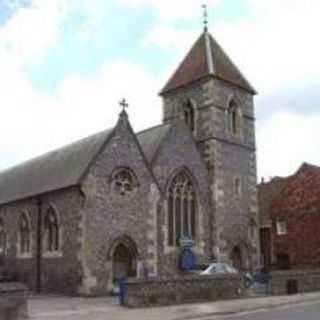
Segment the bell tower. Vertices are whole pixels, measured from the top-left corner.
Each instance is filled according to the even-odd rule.
[[[257,266],[259,262],[257,197],[256,184],[256,161],[254,102],[255,90],[208,31],[206,25],[204,30],[184,59],[162,90],[160,94],[163,99],[163,119],[165,123],[170,122],[179,117],[184,118],[192,133],[208,169],[208,176],[211,188],[212,215],[214,215],[212,230],[213,234],[212,254],[219,261],[228,261],[244,269]]]

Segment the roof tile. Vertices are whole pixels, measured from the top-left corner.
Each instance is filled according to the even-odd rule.
[[[161,92],[162,95],[170,91],[194,82],[208,76],[213,76],[223,80],[229,82],[246,90],[253,94],[257,94],[255,90],[246,79],[232,61],[213,37],[205,31],[198,39],[165,86]],[[210,70],[210,60],[213,64],[213,70]]]

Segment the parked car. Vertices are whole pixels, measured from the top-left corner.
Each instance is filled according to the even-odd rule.
[[[207,269],[206,269],[199,274],[201,275],[205,275],[224,274],[238,274],[239,272],[238,270],[231,266],[225,263],[217,262],[218,263],[213,263],[208,266]]]
[[[226,263],[216,262],[218,263],[213,263],[208,266],[205,270],[200,273],[200,275],[206,275],[225,274],[242,274],[245,280],[246,287],[250,287],[253,283],[254,281],[252,277],[249,272],[243,273],[241,272],[232,266]]]

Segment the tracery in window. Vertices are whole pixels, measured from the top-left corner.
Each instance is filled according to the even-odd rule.
[[[228,129],[231,134],[235,136],[240,134],[241,126],[241,120],[240,116],[241,116],[239,107],[238,106],[233,99],[231,102],[229,103],[228,112]]]
[[[45,247],[46,251],[50,252],[59,251],[60,247],[60,229],[58,221],[57,213],[51,208],[50,208],[47,213],[45,220]]]
[[[137,180],[135,176],[131,170],[127,169],[118,169],[113,176],[112,181],[114,191],[118,194],[123,196],[133,191],[137,186]]]
[[[181,239],[185,237],[191,238],[194,240],[196,236],[197,202],[194,187],[190,178],[183,170],[173,178],[168,190],[168,246],[179,246]]]
[[[0,218],[0,256],[4,256],[6,252],[7,242],[6,229],[5,231],[4,223],[2,218]]]
[[[29,220],[26,213],[22,213],[20,217],[19,224],[19,244],[20,252],[21,254],[28,253],[31,251],[31,233]]]
[[[187,125],[192,133],[195,131],[195,115],[194,108],[191,102],[189,101],[188,101],[184,104],[183,108],[184,118]]]

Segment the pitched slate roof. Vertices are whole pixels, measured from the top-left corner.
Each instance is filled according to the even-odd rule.
[[[91,136],[59,149],[48,153],[14,167],[8,169],[0,173],[0,204],[8,203],[14,201],[75,185],[76,186],[92,160],[109,137],[113,129],[110,129]]]
[[[17,166],[8,169],[0,173],[0,205],[68,187],[78,185],[83,175],[86,171],[91,162],[110,136],[113,129],[109,129],[86,138],[66,146],[25,162]],[[137,134],[137,138],[148,161],[151,162],[170,128],[171,124],[164,124],[143,131]]]
[[[145,155],[150,163],[151,163],[155,156],[157,151],[159,148],[162,142],[165,138],[171,127],[171,125],[169,124],[162,124],[164,125],[159,125],[137,133],[137,137]]]
[[[164,94],[168,92],[201,79],[208,76],[212,76],[221,79],[244,89],[252,94],[256,94],[255,90],[246,79],[217,42],[206,30],[198,39],[163,89],[160,94]]]

